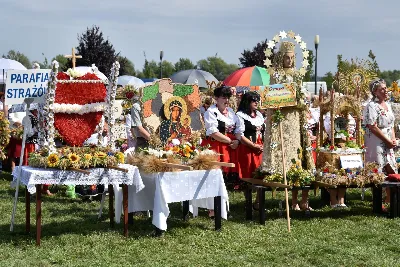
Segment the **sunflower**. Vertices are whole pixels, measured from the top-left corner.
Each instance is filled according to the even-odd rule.
[[[47,159],[47,163],[48,167],[56,167],[59,163],[60,162],[59,158],[57,154],[50,154]]]
[[[71,154],[68,154],[68,159],[69,159],[71,163],[75,163],[79,161],[80,159],[80,158],[77,154],[73,153],[69,153]]]
[[[88,161],[90,161],[92,159],[92,155],[90,154],[84,154],[84,159]]]
[[[116,152],[114,156],[118,161],[119,163],[123,164],[124,162],[124,154],[121,152],[117,152],[117,154]]]
[[[98,159],[103,159],[107,157],[107,154],[103,152],[100,151],[95,153],[95,157],[100,158]]]

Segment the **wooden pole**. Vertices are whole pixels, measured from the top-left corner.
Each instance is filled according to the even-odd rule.
[[[322,109],[323,97],[322,90],[321,88],[319,95],[320,114],[319,123],[319,136],[320,144],[318,145],[322,146],[324,142],[323,138],[324,128],[324,122]]]
[[[284,184],[287,185],[286,174],[286,160],[284,147],[284,143],[282,126],[282,122],[280,122],[279,125],[280,136],[281,142],[282,157],[283,165],[283,172]],[[290,219],[289,209],[288,190],[289,189],[285,188],[285,194],[286,208],[287,224],[288,228],[288,232],[291,232]]]

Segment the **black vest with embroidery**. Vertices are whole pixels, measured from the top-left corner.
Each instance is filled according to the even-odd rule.
[[[252,124],[251,123],[250,121],[243,118],[245,126],[244,136],[250,140],[251,141],[255,143],[257,140],[257,127]],[[262,125],[261,128],[261,132],[263,135],[264,129],[264,125]]]
[[[224,121],[218,120],[218,117],[216,112],[214,112],[215,116],[217,117],[218,127],[218,131],[223,134],[226,135],[226,125]],[[234,127],[231,133],[233,133],[235,129],[235,127]]]

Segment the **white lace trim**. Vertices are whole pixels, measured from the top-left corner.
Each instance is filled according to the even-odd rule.
[[[28,187],[28,192],[32,194],[36,192],[35,184],[52,184],[75,185],[85,185],[102,184],[106,185],[113,184],[121,184],[134,185],[136,188],[136,192],[141,191],[144,187],[144,185],[138,169],[136,166],[125,164],[120,164],[119,167],[128,169],[128,173],[123,172],[118,170],[102,168],[97,168],[89,169],[90,175],[72,171],[66,171],[54,169],[33,168],[28,166],[23,166],[22,169],[20,182]],[[11,184],[12,188],[16,186],[16,178],[18,174],[19,167],[16,167],[13,172],[13,181]]]
[[[262,115],[259,111],[256,111],[256,117],[254,118],[240,111],[236,113],[238,117],[239,117],[245,120],[250,121],[250,123],[254,126],[258,127],[263,125],[264,123],[264,119]]]

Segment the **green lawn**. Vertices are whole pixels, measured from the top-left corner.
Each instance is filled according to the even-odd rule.
[[[181,220],[180,204],[171,205],[171,217],[168,221],[169,229],[160,239],[148,236],[154,229],[149,218],[135,218],[135,224],[130,227],[130,235],[128,239],[122,237],[123,225],[116,225],[115,229],[110,229],[106,209],[102,220],[97,219],[99,201],[87,202],[65,198],[61,189],[55,197],[45,197],[43,203],[42,247],[35,247],[34,224],[30,235],[25,235],[23,196],[19,201],[14,232],[10,233],[9,229],[14,191],[9,188],[9,178],[0,178],[0,210],[2,215],[0,219],[0,266],[195,266],[400,266],[400,220],[373,216],[371,205],[372,197],[368,189],[365,202],[360,200],[360,190],[349,190],[348,198],[351,208],[344,210],[319,209],[311,213],[310,218],[302,212],[291,212],[292,222],[292,232],[288,233],[285,218],[278,215],[278,200],[271,200],[271,194],[267,193],[267,206],[269,210],[265,227],[245,220],[243,193],[230,193],[230,205],[232,218],[223,222],[222,232],[213,232],[213,222],[206,217],[206,211],[200,212],[200,217],[186,222]],[[318,198],[311,198],[311,206],[318,208]],[[35,204],[32,203],[32,223],[34,223]],[[278,198],[283,199],[283,193],[278,193]]]

